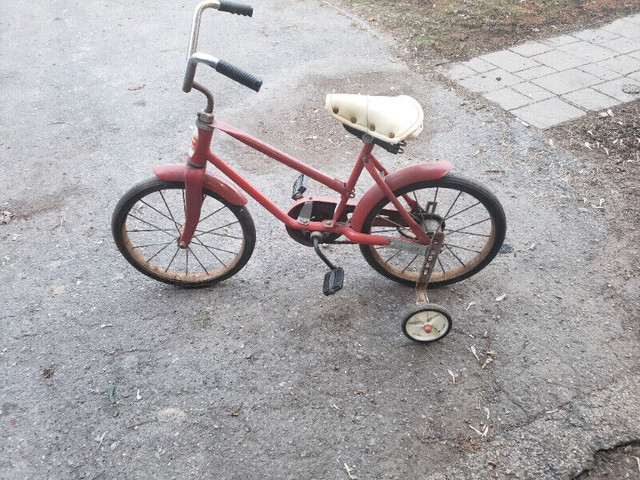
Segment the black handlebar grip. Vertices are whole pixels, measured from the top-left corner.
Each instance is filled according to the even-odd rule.
[[[251,17],[253,13],[253,6],[229,0],[220,0],[220,4],[219,11],[229,12],[229,13],[247,16]]]
[[[223,60],[219,60],[216,66],[216,71],[243,85],[256,91],[257,92],[260,90],[262,83],[261,79],[229,63]]]

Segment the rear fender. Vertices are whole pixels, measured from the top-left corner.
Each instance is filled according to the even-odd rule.
[[[393,192],[406,185],[422,181],[432,180],[436,180],[441,178],[448,173],[451,168],[451,163],[444,161],[440,162],[432,162],[411,166],[394,172],[385,177],[385,182]],[[383,190],[375,183],[365,194],[358,203],[351,218],[351,228],[360,233],[365,220],[369,213],[385,196]]]
[[[209,190],[219,195],[231,204],[238,206],[242,206],[248,203],[246,197],[233,185],[229,184],[221,178],[213,174],[206,172],[204,176],[204,187]],[[173,182],[180,182],[184,183],[185,179],[185,174],[190,168],[186,165],[169,164],[167,165],[155,166],[152,170],[157,177],[163,180]]]

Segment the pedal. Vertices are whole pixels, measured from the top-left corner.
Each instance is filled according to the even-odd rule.
[[[305,174],[301,174],[294,183],[292,193],[292,200],[298,200],[302,198],[304,193],[308,190],[308,178]]]
[[[322,233],[318,232],[314,232],[310,235],[313,242],[314,249],[316,253],[331,270],[325,274],[323,286],[323,294],[326,296],[332,295],[338,291],[343,287],[344,279],[344,272],[343,268],[334,266],[319,248],[319,241],[322,237]]]
[[[334,294],[341,289],[342,289],[344,281],[344,271],[342,267],[337,267],[327,272],[324,278],[323,289],[323,295],[328,296]]]

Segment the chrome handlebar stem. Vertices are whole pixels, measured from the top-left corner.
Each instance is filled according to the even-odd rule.
[[[197,63],[203,62],[214,68],[220,60],[210,55],[196,52],[200,26],[202,13],[205,10],[209,8],[220,9],[220,0],[202,1],[196,8],[193,19],[191,28],[189,44],[187,55],[187,61],[183,85],[183,91],[188,93],[192,89]]]

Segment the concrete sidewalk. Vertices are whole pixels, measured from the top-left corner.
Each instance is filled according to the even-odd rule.
[[[480,94],[504,108],[523,121],[536,127],[545,129],[582,116],[588,111],[599,111],[640,97],[640,14],[617,20],[599,29],[590,29],[538,41],[529,42],[504,50],[483,55],[449,67],[444,72],[447,76],[472,92]]]

